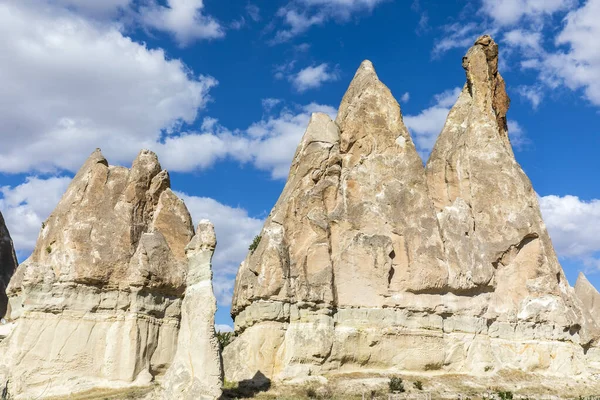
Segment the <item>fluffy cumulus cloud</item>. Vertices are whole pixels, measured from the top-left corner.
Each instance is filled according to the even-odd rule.
[[[94,23],[63,9],[29,6],[30,2],[0,4],[0,34],[11,39],[0,42],[0,51],[3,61],[0,76],[3,86],[0,96],[0,118],[3,122],[0,131],[3,145],[0,151],[0,172],[50,171],[58,169],[75,170],[95,147],[101,147],[113,163],[128,163],[142,147],[150,147],[177,129],[181,124],[194,122],[198,112],[209,100],[208,92],[216,83],[214,78],[202,76],[193,76],[182,62],[167,59],[162,50],[152,50],[125,37],[116,27]]]
[[[543,56],[538,64],[540,68],[540,75],[545,82],[551,86],[561,84],[573,90],[582,89],[586,98],[595,105],[600,105],[600,48],[593,38],[600,36],[600,0],[588,0],[582,7],[569,13],[566,18],[566,26],[555,39],[555,45],[560,46],[566,46],[567,50],[550,53]]]
[[[536,20],[553,14],[559,11],[563,11],[569,9],[577,4],[577,0],[482,0],[482,11],[490,17],[496,24],[505,25],[512,25],[518,23],[524,18],[528,18]]]
[[[562,87],[575,91],[581,91],[586,99],[596,106],[600,105],[600,52],[595,41],[590,39],[600,35],[600,0],[482,0],[481,12],[490,18],[499,27],[495,30],[502,33],[500,42],[505,46],[504,57],[516,59],[523,69],[538,71],[538,81],[529,85],[520,87],[518,93],[531,102],[534,109],[539,106],[547,91]],[[555,21],[559,18],[564,21],[560,29],[549,29],[550,16]],[[445,45],[449,38],[445,38],[435,48]]]
[[[306,67],[290,77],[290,79],[295,89],[300,92],[321,87],[323,83],[339,79],[339,75],[337,71],[333,70],[327,63],[324,63],[319,65]]]
[[[321,25],[330,20],[334,20],[340,22],[348,21],[352,16],[361,13],[370,13],[376,6],[388,0],[291,0],[288,4],[278,10],[277,15],[282,21],[285,27],[277,32],[275,37],[272,43],[279,43],[287,41],[305,32],[312,27],[316,25]]]
[[[20,258],[27,256],[33,249],[43,221],[45,221],[57,204],[71,181],[71,177],[52,177],[48,178],[28,177],[24,183],[13,187],[9,186],[0,187],[0,210],[3,214],[10,232],[17,252]]]
[[[203,13],[204,5],[204,0],[167,0],[167,6],[158,5],[158,2],[152,2],[150,6],[145,6],[140,9],[140,16],[142,23],[151,28],[171,33],[180,45],[184,46],[197,39],[211,39],[220,38],[225,35],[224,29],[216,19]],[[242,23],[237,20],[237,24]]]
[[[297,106],[290,108],[285,107],[278,113],[267,112],[264,118],[250,125],[247,129],[232,131],[221,125],[216,120],[209,118],[205,119],[201,126],[202,130],[182,134],[169,138],[164,142],[150,147],[158,153],[164,167],[174,171],[187,172],[210,166],[220,159],[232,159],[242,163],[250,163],[259,169],[269,171],[274,179],[283,179],[287,177],[292,158],[313,112],[323,112],[335,118],[337,111],[330,106],[311,103],[304,106]],[[266,105],[272,107],[279,103],[270,98]]]
[[[548,195],[540,198],[540,207],[547,227],[559,257],[573,258],[579,260],[589,268],[600,268],[600,225],[600,200],[584,201],[575,196],[561,196]]]
[[[218,83],[211,77],[194,74],[180,61],[167,58],[162,50],[150,49],[125,37],[117,27],[96,23],[63,8],[47,7],[29,7],[27,2],[0,4],[0,34],[14,39],[0,43],[0,52],[5,61],[0,72],[3,88],[0,94],[0,121],[0,138],[4,144],[0,150],[0,172],[14,173],[76,171],[85,159],[96,147],[100,147],[112,164],[128,165],[142,147],[158,152],[164,166],[173,171],[187,172],[211,166],[218,160],[229,158],[245,163],[249,162],[261,169],[270,171],[275,178],[285,177],[297,144],[305,129],[312,112],[323,111],[335,116],[334,108],[313,104],[285,108],[278,113],[267,112],[264,118],[243,130],[231,131],[210,117],[196,125],[198,114],[210,99],[209,90]],[[265,107],[275,107],[279,102],[270,98]],[[310,79],[306,78],[305,84],[310,85]]]
[[[253,238],[260,233],[263,223],[261,219],[250,217],[247,211],[241,208],[231,207],[220,203],[213,199],[204,197],[190,196],[184,193],[177,193],[185,202],[195,223],[203,219],[209,219],[214,224],[217,237],[217,247],[213,259],[213,269],[214,277],[213,282],[215,294],[220,305],[226,306],[230,304],[236,272],[241,262],[245,258]]]

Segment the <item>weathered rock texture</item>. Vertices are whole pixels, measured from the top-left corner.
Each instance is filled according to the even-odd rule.
[[[221,397],[222,375],[222,368],[219,345],[215,335],[214,320],[214,315],[216,311],[216,299],[213,292],[212,279],[211,259],[216,246],[216,238],[213,225],[205,220],[200,222],[195,236],[185,249],[189,262],[185,294],[182,305],[181,325],[177,343],[177,350],[172,363],[165,377],[163,384],[164,389],[162,397],[166,400],[175,399],[186,400],[215,399]]]
[[[286,186],[264,226],[258,248],[246,257],[237,274],[232,311],[238,338],[224,350],[225,375],[228,380],[250,379],[259,373],[274,380],[357,371],[453,372],[483,375],[505,370],[518,370],[543,374],[589,374],[594,369],[588,351],[598,336],[596,326],[565,279],[542,220],[535,192],[513,155],[507,133],[506,114],[509,104],[503,79],[498,72],[498,47],[489,36],[481,37],[462,60],[468,80],[450,115],[425,168],[403,123],[399,105],[368,61],[362,63],[343,99],[335,122],[323,114],[314,114],[294,158]]]
[[[135,160],[131,169],[109,165],[100,152],[96,151],[89,158],[75,177],[55,210],[43,225],[35,249],[29,259],[19,266],[8,287],[11,311],[7,318],[16,322],[15,330],[0,344],[0,382],[14,398],[42,398],[102,387],[126,387],[132,385],[145,385],[164,374],[175,355],[188,266],[185,248],[194,235],[193,225],[185,204],[171,191],[168,172],[162,170],[155,153],[143,150]],[[205,329],[212,321],[207,320],[199,329]],[[208,304],[209,313],[215,308]]]
[[[6,295],[6,287],[8,286],[10,279],[18,265],[13,245],[13,243],[3,217],[0,212],[0,318],[4,317],[7,311],[8,299]],[[0,341],[2,338],[0,332]]]

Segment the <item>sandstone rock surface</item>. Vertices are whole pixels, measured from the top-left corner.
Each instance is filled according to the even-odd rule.
[[[221,396],[222,376],[222,367],[219,344],[216,338],[214,324],[214,317],[217,307],[212,285],[211,259],[216,246],[216,238],[213,225],[205,220],[200,222],[195,236],[185,249],[189,264],[185,294],[182,304],[181,325],[177,342],[177,349],[171,366],[167,372],[162,385],[165,389],[161,396],[166,400],[170,399],[191,400],[207,400],[216,399]]]
[[[507,131],[506,115],[509,104],[504,81],[498,71],[498,46],[489,36],[481,36],[463,59],[467,82],[440,135],[425,168],[404,125],[398,103],[367,60],[361,64],[342,101],[335,123],[322,113],[313,115],[294,158],[286,186],[262,229],[260,245],[241,264],[236,280],[232,310],[238,337],[223,352],[226,379],[236,381],[250,379],[261,374],[274,381],[292,381],[304,377],[354,372],[463,373],[482,376],[513,370],[545,376],[589,376],[598,372],[595,348],[598,329],[565,278],[544,225],[533,187],[514,157]]]
[[[0,344],[0,383],[14,399],[58,396],[99,388],[118,388],[149,385],[153,380],[160,380],[170,365],[176,352],[182,302],[187,279],[194,281],[198,272],[194,269],[188,278],[188,257],[191,263],[211,261],[203,247],[187,257],[185,248],[194,235],[192,220],[184,203],[171,191],[168,172],[162,170],[155,153],[141,151],[131,168],[110,166],[98,149],[88,159],[73,180],[54,211],[44,223],[33,254],[19,266],[8,287],[12,312],[6,317],[15,323],[14,331]],[[198,328],[214,327],[210,315],[215,309],[210,303],[202,314],[208,320]],[[219,366],[207,365],[205,370],[210,371]]]
[[[13,243],[3,217],[0,212],[0,318],[4,318],[5,314],[7,313],[8,299],[6,295],[6,287],[8,286],[10,279],[18,265],[13,245]],[[0,340],[2,339],[2,335],[0,332]]]

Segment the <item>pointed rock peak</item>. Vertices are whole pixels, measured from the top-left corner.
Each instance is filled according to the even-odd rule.
[[[137,170],[141,169],[150,172],[156,172],[152,175],[158,174],[162,169],[159,162],[157,155],[153,152],[149,150],[145,149],[140,151],[140,152],[134,161],[132,165],[132,170]]]
[[[331,119],[327,114],[320,112],[314,112],[311,116],[308,126],[302,141],[307,145],[314,142],[322,142],[332,144],[339,142],[339,132],[333,121]]]
[[[580,272],[574,288],[575,288],[576,292],[580,292],[582,290],[593,290],[593,292],[598,293],[597,289],[594,286],[587,278],[583,272]]]
[[[377,78],[377,76],[373,63],[369,60],[364,60],[360,65],[356,73],[355,74],[355,78],[358,76],[370,75],[371,76]]]
[[[467,86],[471,95],[477,104],[483,108],[488,107],[490,103],[495,114],[500,136],[508,143],[508,129],[506,115],[510,105],[510,100],[507,94],[504,80],[498,71],[498,46],[492,38],[488,35],[483,35],[477,39],[474,45],[469,50],[463,59],[462,65],[466,72],[467,78]]]
[[[208,219],[204,219],[199,222],[197,228],[196,233],[186,248],[186,254],[189,255],[201,250],[208,249],[214,250],[216,246],[217,242],[214,226]]]
[[[95,164],[102,164],[106,166],[108,166],[108,162],[104,156],[103,155],[100,148],[96,148],[91,154],[86,161],[81,169],[85,169],[86,166],[91,166]]]
[[[381,83],[373,65],[370,60],[365,60],[360,65],[343,98],[338,111],[336,122],[339,126],[348,115],[350,105],[356,102],[364,91],[375,85],[380,85],[382,90],[388,90],[386,86]]]

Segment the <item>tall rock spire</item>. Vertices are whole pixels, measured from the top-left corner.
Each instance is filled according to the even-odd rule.
[[[332,216],[332,258],[335,266],[336,286],[339,305],[383,305],[394,291],[440,291],[446,286],[447,268],[443,260],[443,251],[434,211],[428,197],[423,165],[402,118],[400,107],[390,90],[380,81],[371,62],[363,61],[341,102],[336,122],[340,129],[341,177],[338,195],[339,202]]]
[[[458,289],[488,288],[511,296],[495,296],[489,312],[518,314],[523,299],[530,295],[566,295],[568,285],[558,262],[542,220],[536,195],[528,178],[515,160],[507,134],[506,117],[509,101],[504,88],[505,84],[498,70],[498,45],[488,36],[481,36],[463,59],[467,82],[456,104],[451,110],[445,125],[434,147],[426,168],[429,191],[437,210],[450,268],[450,285]]]

